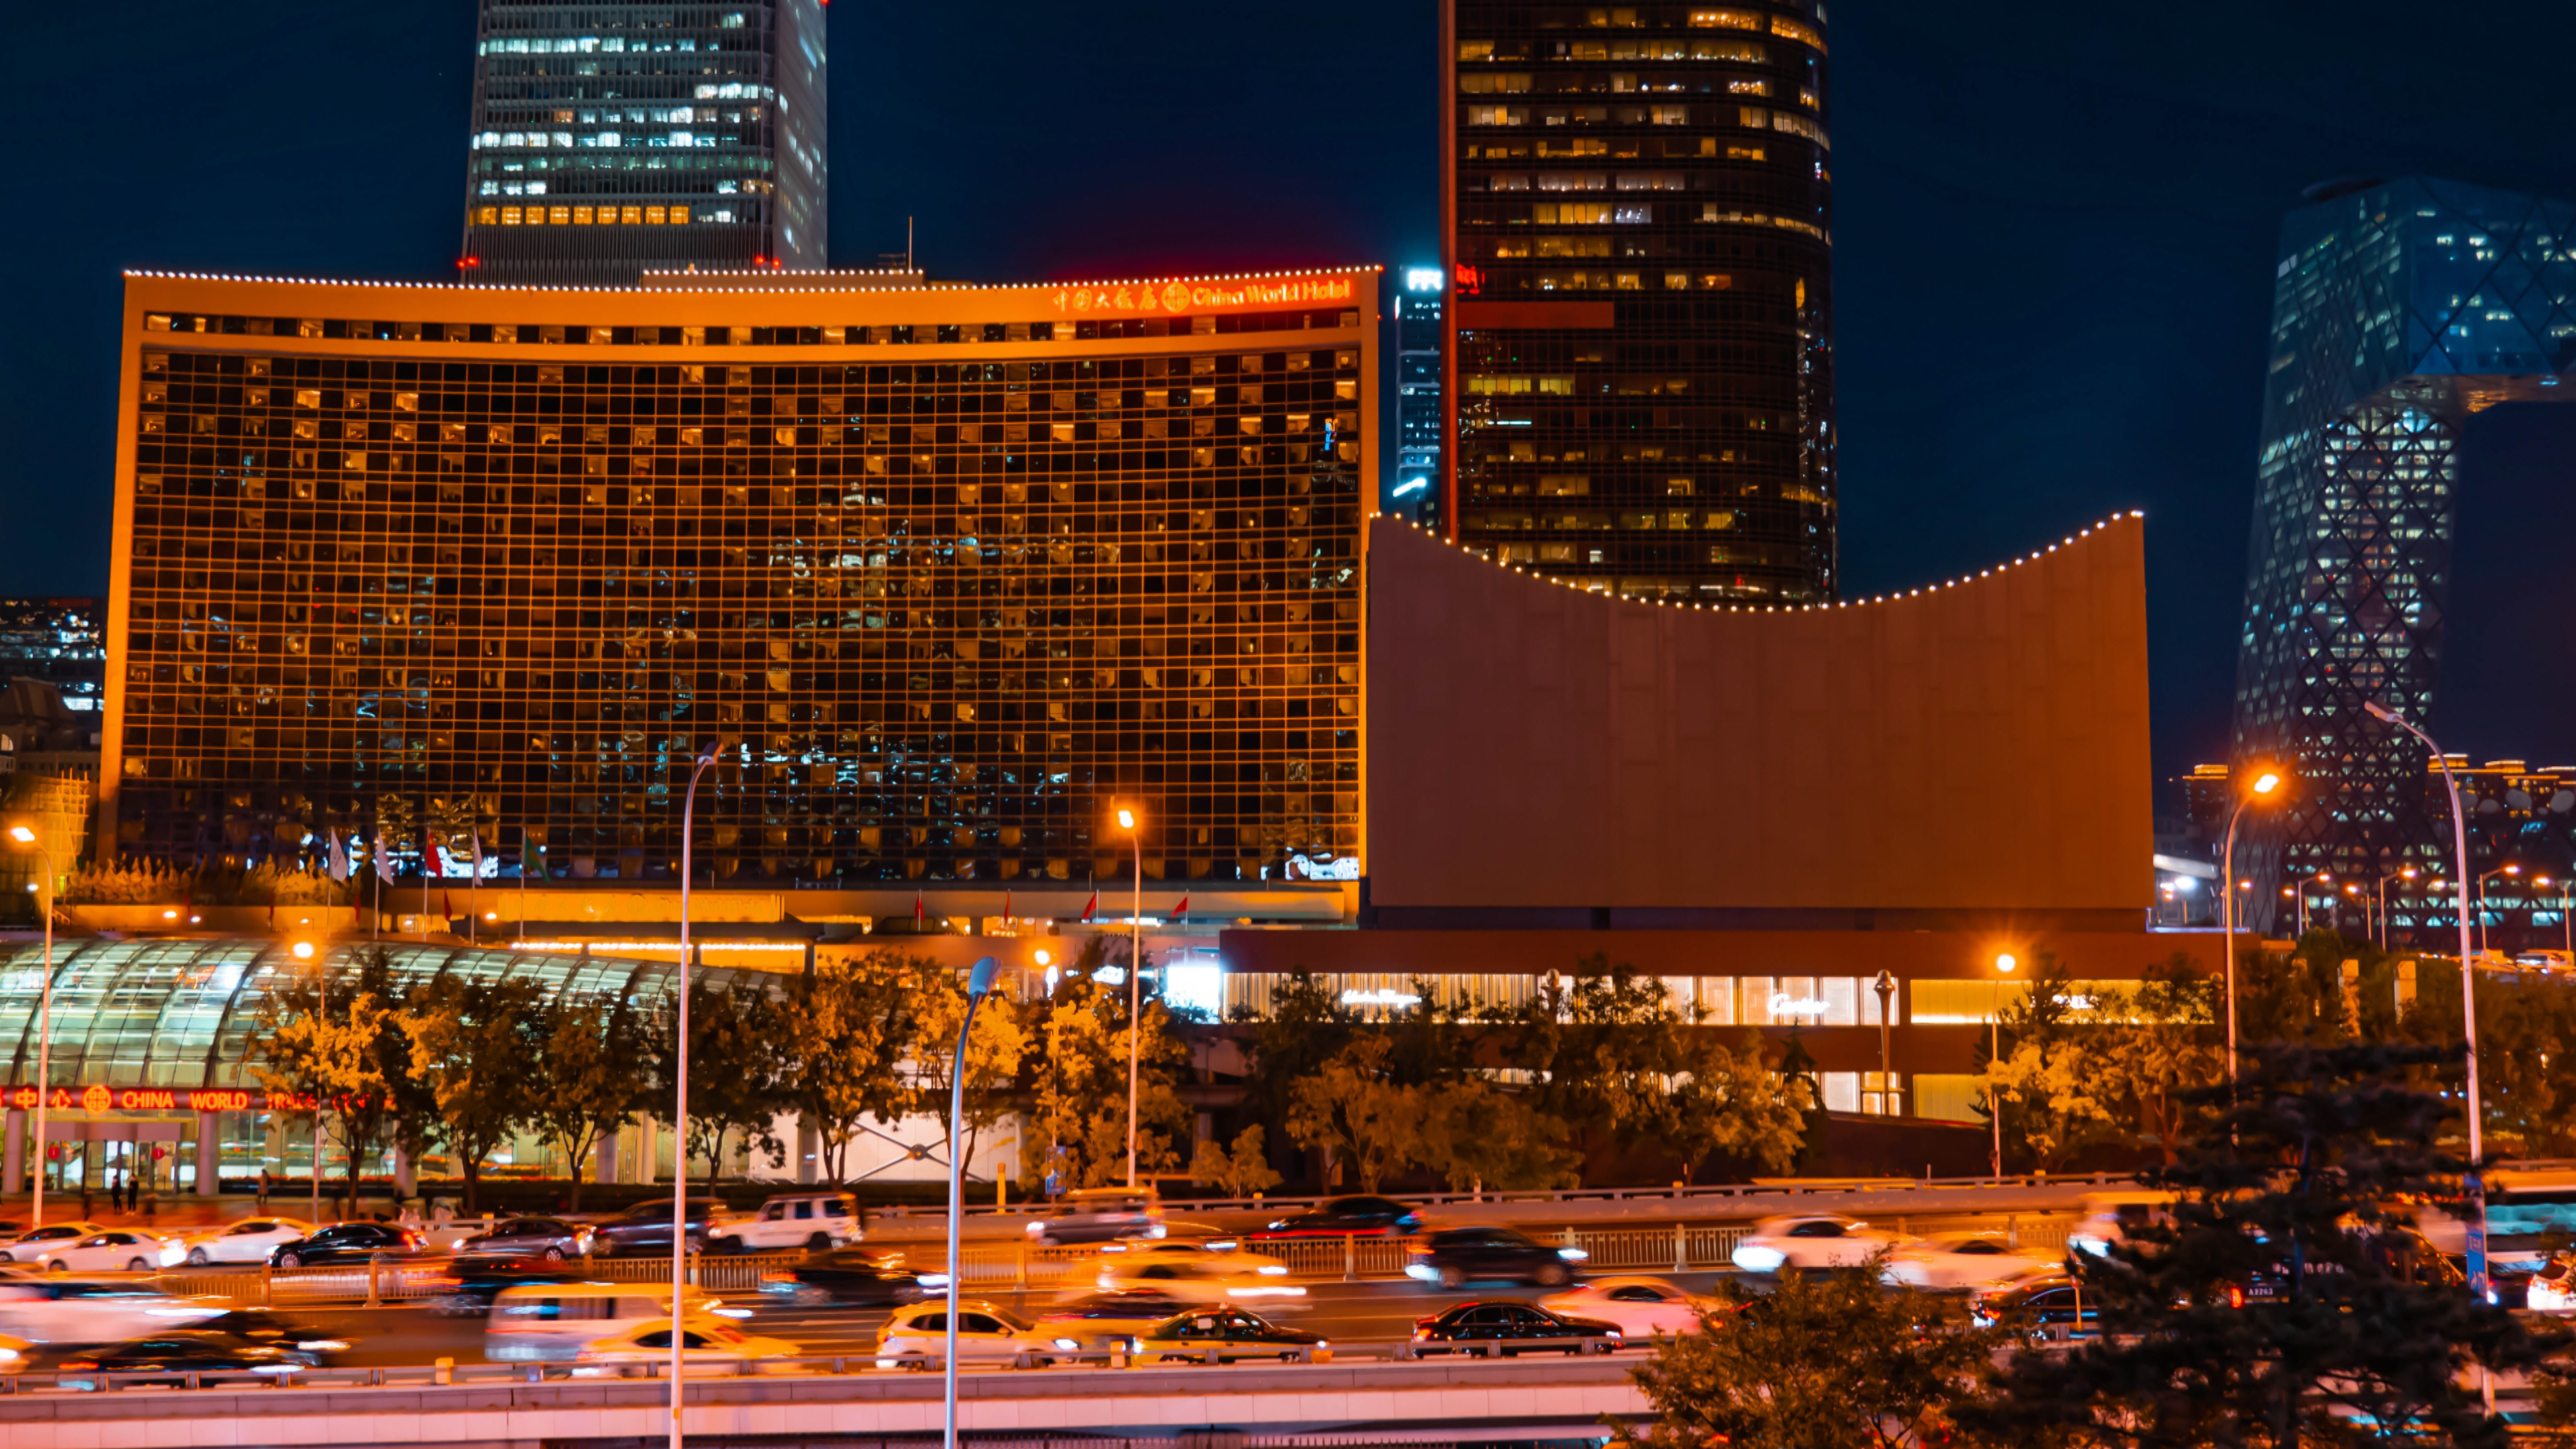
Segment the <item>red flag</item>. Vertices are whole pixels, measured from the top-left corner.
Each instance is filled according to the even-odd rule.
[[[449,892],[441,890],[441,915],[452,920],[453,913],[452,906],[452,899]]]
[[[914,918],[917,926],[923,923],[926,918],[925,905],[921,890],[917,886]]]
[[[1011,905],[1011,892],[1006,889],[1002,915],[1006,922],[1013,919]]]
[[[1185,892],[1173,910],[1174,916],[1186,917],[1189,909],[1189,896]]]
[[[1099,894],[1095,888],[1084,908],[1080,918],[1083,923],[1090,923],[1094,921],[1099,905]]]

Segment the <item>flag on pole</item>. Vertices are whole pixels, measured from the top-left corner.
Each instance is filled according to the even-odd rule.
[[[382,834],[381,827],[372,848],[375,870],[381,882],[389,885],[395,883],[395,876],[391,850]]]
[[[1173,915],[1177,917],[1186,918],[1189,908],[1189,896],[1185,892],[1173,910]]]
[[[1014,919],[1012,912],[1012,892],[1006,889],[1002,915],[1003,919],[1007,923]]]
[[[441,916],[453,920],[452,896],[448,891],[442,890],[440,894]]]
[[[424,863],[425,874],[438,876],[443,879],[447,871],[447,863],[443,846],[434,839],[430,842],[428,855]]]
[[[1100,900],[1099,894],[1095,885],[1081,914],[1080,920],[1084,923],[1090,923],[1094,922],[1099,906]]]
[[[335,827],[329,832],[328,875],[335,882],[346,883],[351,875],[350,860],[342,838]]]
[[[917,928],[926,921],[926,908],[921,889],[917,886],[914,919]]]
[[[472,878],[479,881],[483,871],[483,852],[480,844],[479,830],[470,834]]]

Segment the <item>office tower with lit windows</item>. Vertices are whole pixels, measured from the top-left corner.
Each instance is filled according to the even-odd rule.
[[[820,268],[826,260],[826,57],[823,0],[750,0],[684,5],[601,4],[574,8],[516,0],[481,0],[460,273],[464,280],[511,284],[627,286],[648,269]]]
[[[557,876],[672,880],[693,753],[719,748],[695,806],[697,867],[722,881],[1071,882],[1124,878],[1131,851],[1112,806],[1139,808],[1148,880],[1356,879],[1359,856],[1361,518],[1377,496],[1375,270],[1363,269],[1092,284],[818,288],[810,275],[719,277],[691,289],[509,289],[131,276],[127,284],[100,834],[123,853],[157,859],[292,857],[327,830],[356,831],[417,859],[426,840],[544,859]]]
[[[1442,397],[1444,351],[1446,344],[1441,270],[1432,268],[1407,268],[1395,297],[1396,355],[1397,464],[1382,510],[1437,532],[1445,530],[1440,466],[1447,423]]]
[[[2379,700],[2420,723],[2434,707],[2449,590],[2459,441],[2468,414],[2503,401],[2562,399],[2576,349],[2576,205],[2442,181],[2409,179],[2319,187],[2285,219],[2279,253],[2235,704],[2233,760],[2240,778],[2253,766],[2283,769],[2292,791],[2279,807],[2247,811],[2238,844],[2238,876],[2257,880],[2246,896],[2252,928],[2271,928],[2289,878],[2370,878],[2413,862],[2437,869],[2449,860],[2450,823],[2423,808],[2424,749],[2411,737],[2368,716],[2364,704]]]
[[[1454,537],[1487,556],[1623,596],[1681,601],[1828,601],[1837,595],[1826,34],[1819,0],[1744,0],[1728,5],[1550,6],[1453,0],[1447,213],[1454,274]]]
[[[0,685],[17,678],[33,678],[53,687],[70,710],[87,716],[87,727],[94,728],[103,692],[106,667],[103,599],[93,597],[0,599]]]

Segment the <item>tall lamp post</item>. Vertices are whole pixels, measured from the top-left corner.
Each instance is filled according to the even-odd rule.
[[[2277,770],[2260,770],[2230,814],[2222,845],[2222,893],[2225,904],[2222,933],[2225,968],[2226,1026],[2229,1077],[2232,1085],[2237,1077],[2237,1030],[2235,976],[2235,903],[2238,892],[2233,888],[2232,851],[2238,825],[2245,808],[2256,800],[2275,797],[2283,782]]]
[[[2002,1178],[2001,1155],[2001,1091],[1999,1078],[1989,1092],[1990,1117],[1993,1131],[1992,1154],[1992,1176],[1999,1184]],[[2000,992],[2002,981],[2000,975],[1992,984],[1993,988],[1990,1009],[1990,1027],[1992,1034],[1990,1052],[1990,1071],[2000,1071]],[[1993,959],[1996,972],[2008,975],[2017,969],[2018,959],[2010,952],[2001,952]]]
[[[1128,1079],[1128,1102],[1126,1186],[1133,1191],[1137,1182],[1138,1072],[1143,957],[1141,943],[1141,822],[1137,811],[1123,806],[1116,811],[1119,826],[1130,833],[1134,860],[1134,893],[1131,911],[1131,960],[1128,973],[1130,989],[1130,1057]]]
[[[2418,875],[2417,867],[2407,866],[2396,871],[2380,875],[2377,880],[2376,891],[2378,904],[2379,944],[2383,951],[2389,950],[2390,929],[2386,893],[2386,887],[2389,880],[2402,878],[2411,881]]]
[[[944,1449],[957,1449],[957,1346],[961,1280],[962,1158],[960,1151],[966,1050],[975,1009],[991,989],[999,968],[995,959],[989,956],[979,959],[970,970],[967,1007],[959,1033],[952,1073],[952,1098],[948,1132],[949,1176],[945,1342],[943,1357]]]
[[[36,1098],[33,1191],[31,1227],[42,1226],[47,1122],[47,1097],[50,1086],[50,1011],[53,977],[53,939],[54,879],[51,853],[43,849],[39,833],[31,823],[22,821],[9,824],[6,837],[16,848],[36,854],[45,877],[40,903],[44,921],[43,972],[41,990],[38,1076]],[[200,1173],[209,1169],[200,1163]]]
[[[690,926],[690,884],[693,871],[693,800],[703,774],[716,760],[718,745],[709,742],[697,756],[684,799],[678,940],[678,1011],[676,1035],[676,1095],[674,1125],[675,1161],[672,1276],[671,1280],[669,1434],[670,1449],[683,1449],[683,1305],[685,1288],[686,1138],[689,1056]]]
[[[2482,1119],[2475,1016],[2474,971],[2469,917],[2472,873],[2466,843],[2464,814],[2448,758],[2429,735],[2383,704],[2371,700],[2365,708],[2375,718],[2406,731],[2426,747],[2444,778],[2454,826],[2465,1045],[2465,1069],[2470,1167],[2465,1184],[2474,1214],[2468,1235],[2467,1268],[2471,1293],[2483,1302],[2488,1296],[2486,1205],[2481,1177],[2482,1151]]]
[[[2482,956],[2487,948],[2486,924],[2484,919],[2486,900],[2485,886],[2487,881],[2499,875],[2520,876],[2521,867],[2517,864],[2509,864],[2478,876],[2476,897],[2478,918],[2477,937],[2479,951]]]

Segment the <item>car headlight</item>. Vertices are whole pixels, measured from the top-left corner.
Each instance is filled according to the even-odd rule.
[[[297,1347],[302,1350],[330,1352],[343,1351],[349,1348],[349,1342],[335,1339],[318,1339],[298,1342]]]
[[[1261,1275],[1274,1276],[1285,1276],[1291,1271],[1285,1264],[1272,1264],[1259,1266],[1256,1271]]]
[[[926,1288],[945,1288],[949,1281],[949,1276],[944,1273],[924,1273],[917,1276],[917,1281]]]
[[[1426,1262],[1417,1261],[1408,1264],[1405,1269],[1407,1276],[1420,1280],[1429,1281],[1436,1279],[1437,1271]]]
[[[1560,1258],[1569,1261],[1583,1261],[1588,1260],[1588,1252],[1578,1248],[1567,1247],[1556,1250]]]
[[[1749,1272],[1768,1273],[1775,1271],[1786,1262],[1786,1255],[1778,1249],[1762,1245],[1744,1244],[1737,1247],[1731,1255],[1736,1266]]]
[[[20,1351],[12,1348],[0,1347],[0,1362],[15,1361],[22,1357]]]
[[[736,1308],[724,1308],[720,1307],[710,1310],[714,1315],[740,1319],[746,1319],[752,1317],[751,1310]]]
[[[1058,1338],[1053,1341],[1055,1347],[1060,1350],[1073,1351],[1078,1351],[1080,1347],[1079,1341],[1069,1338]]]

